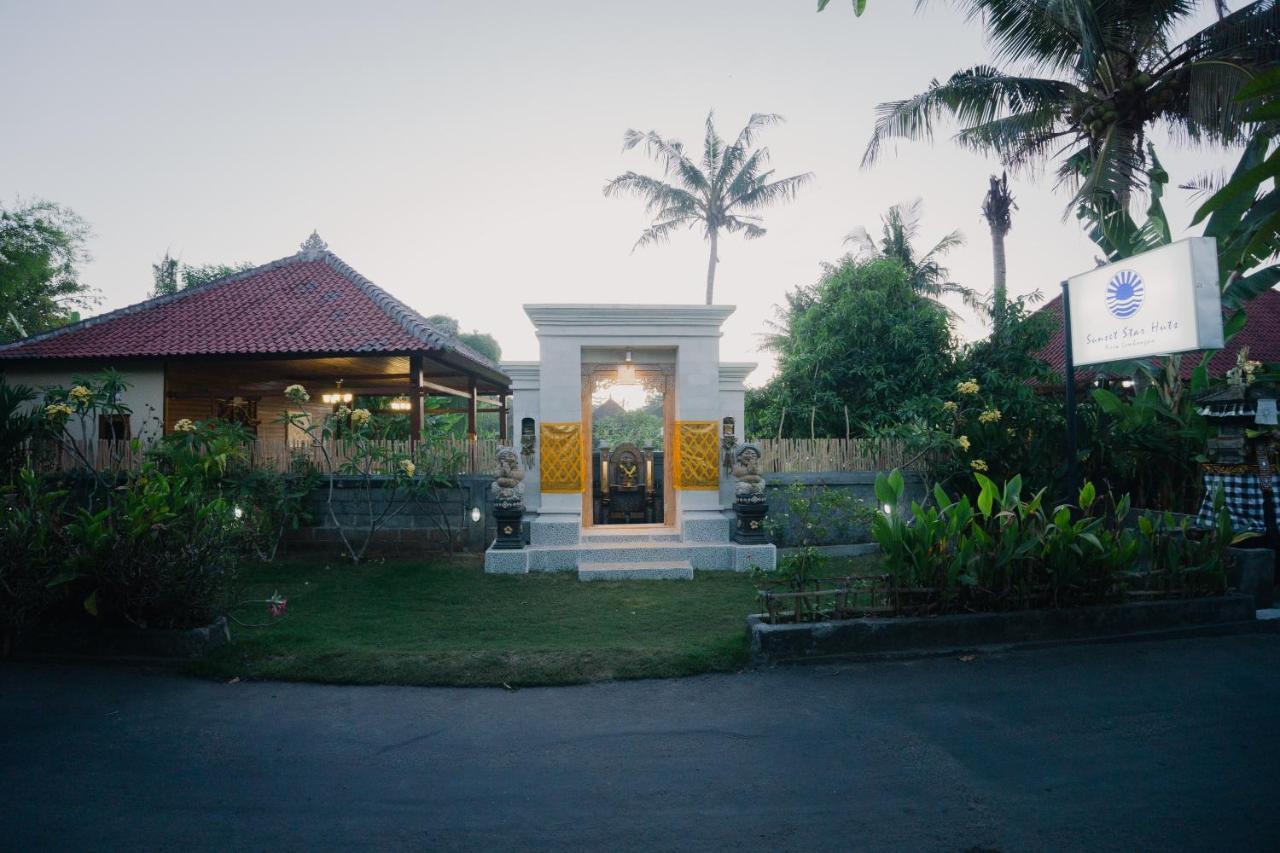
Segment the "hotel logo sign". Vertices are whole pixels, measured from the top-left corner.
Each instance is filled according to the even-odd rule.
[[[1223,336],[1215,239],[1199,237],[1183,240],[1068,279],[1073,360],[1076,366],[1130,360],[1195,350],[1222,348]]]

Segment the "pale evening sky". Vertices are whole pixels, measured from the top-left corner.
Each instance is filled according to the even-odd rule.
[[[6,79],[7,127],[0,137],[0,199],[42,197],[68,205],[89,220],[94,232],[83,279],[101,291],[104,311],[146,298],[151,265],[168,249],[189,263],[267,261],[292,253],[313,228],[351,265],[425,314],[446,313],[498,338],[508,359],[536,359],[537,341],[520,305],[527,302],[701,302],[708,249],[698,233],[679,233],[669,245],[630,251],[646,221],[640,200],[603,198],[604,181],[626,169],[656,170],[641,153],[620,151],[625,128],[652,129],[696,144],[708,109],[715,108],[722,135],[732,136],[752,112],[781,112],[788,124],[765,132],[779,175],[813,170],[816,180],[793,203],[765,212],[769,235],[755,242],[722,239],[716,301],[739,306],[725,327],[722,358],[770,363],[757,338],[785,290],[816,279],[820,262],[842,255],[842,238],[855,224],[874,229],[890,204],[923,196],[925,242],[959,227],[969,240],[949,261],[956,280],[984,291],[991,287],[990,242],[978,210],[994,161],[959,150],[943,136],[933,144],[901,144],[870,171],[858,168],[877,102],[913,95],[937,77],[990,59],[980,31],[942,1],[917,14],[907,0],[872,0],[866,15],[856,20],[843,0],[816,15],[813,0],[657,0],[649,2],[370,2],[73,3],[0,1],[0,79]],[[1042,174],[1012,181],[1018,207],[1008,245],[1011,293],[1056,290],[1059,279],[1090,267],[1095,253],[1074,220],[1061,220],[1066,197]],[[1156,137],[1174,183],[1233,161],[1224,152],[1178,148]],[[1167,204],[1176,231],[1188,223],[1195,202],[1175,187]],[[958,328],[969,339],[985,332],[970,319]]]

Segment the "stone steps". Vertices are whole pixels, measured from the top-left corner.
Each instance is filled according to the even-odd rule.
[[[579,562],[577,569],[578,579],[583,582],[598,581],[642,580],[692,580],[694,575],[692,564],[687,560],[657,560],[655,561],[638,561],[622,563]]]
[[[666,530],[649,532],[603,532],[583,533],[580,538],[580,543],[584,545],[601,546],[612,544],[630,544],[662,542],[669,543],[682,541],[680,532],[675,530]]]

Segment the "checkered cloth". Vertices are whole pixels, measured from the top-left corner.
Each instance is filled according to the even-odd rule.
[[[1233,528],[1236,532],[1253,531],[1265,531],[1265,494],[1260,485],[1258,475],[1253,471],[1238,473],[1215,473],[1205,472],[1203,476],[1205,495],[1196,523],[1198,527],[1212,528],[1216,523],[1213,502],[1216,491],[1222,489]],[[1280,492],[1273,486],[1270,494],[1277,514],[1280,519]]]

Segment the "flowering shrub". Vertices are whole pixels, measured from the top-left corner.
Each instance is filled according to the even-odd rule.
[[[436,502],[447,536],[452,546],[453,533],[437,492],[438,487],[452,484],[460,462],[438,453],[433,459],[423,455],[416,460],[410,453],[395,449],[387,440],[399,423],[394,419],[375,416],[366,408],[351,409],[343,405],[318,425],[302,413],[286,413],[280,421],[304,432],[310,437],[323,458],[329,482],[327,507],[331,523],[338,533],[350,559],[357,563],[363,559],[377,531],[415,502]],[[339,478],[353,480],[363,496],[368,520],[356,540],[334,510],[334,490]],[[299,400],[308,396],[303,386],[291,386]],[[334,447],[340,448],[340,459],[330,454]]]

